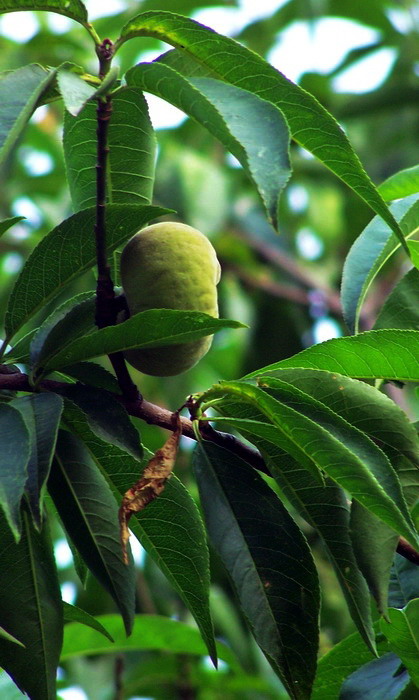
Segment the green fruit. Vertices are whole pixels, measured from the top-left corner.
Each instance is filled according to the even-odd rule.
[[[194,310],[206,313],[214,317],[218,317],[217,292],[216,287],[220,277],[220,267],[214,248],[205,236],[197,230],[185,224],[174,222],[162,222],[147,227],[135,234],[126,245],[121,256],[121,279],[129,310],[131,315],[150,309]],[[150,349],[135,349],[124,352],[126,359],[134,367],[144,373],[157,376],[170,376],[179,374],[194,366],[206,353],[211,346],[212,336],[207,336],[192,342]]]

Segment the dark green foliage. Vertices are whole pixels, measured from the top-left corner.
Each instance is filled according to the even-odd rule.
[[[171,4],[145,0],[134,18],[128,8],[91,23],[82,0],[0,0],[0,14],[34,9],[38,29],[26,45],[4,38],[0,79],[0,261],[2,342],[0,349],[0,668],[0,696],[13,698],[20,690],[34,700],[55,700],[62,686],[81,685],[87,696],[267,700],[413,700],[419,692],[419,441],[417,427],[419,368],[418,266],[419,190],[413,16],[414,0],[401,3],[290,0],[236,32],[238,42],[187,16],[201,9],[237,7],[235,0],[173,0]],[[160,217],[181,220],[208,235],[221,263],[220,319],[199,312],[152,308],[128,318],[118,267],[122,248],[130,237]],[[366,43],[346,52],[327,73],[309,69],[295,84],[264,58],[286,29],[310,21],[314,36],[325,19],[355,22],[376,32]],[[185,374],[157,379],[126,368],[123,352],[189,344],[214,333],[213,347],[204,360]],[[396,57],[383,83],[367,94],[343,95],[335,79],[384,48]],[[145,91],[166,101],[190,117],[177,128],[156,130]],[[184,411],[179,451],[158,428],[175,428],[175,412]],[[144,548],[124,558],[121,520]],[[49,28],[48,11],[73,21],[61,35]],[[70,543],[72,562],[63,561],[64,542]],[[70,585],[75,606],[63,601]],[[40,156],[52,166],[35,170]],[[150,62],[148,48],[160,55]],[[202,661],[208,653],[214,668]]]

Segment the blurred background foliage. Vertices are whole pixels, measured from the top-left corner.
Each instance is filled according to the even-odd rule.
[[[212,349],[203,362],[184,375],[163,379],[135,376],[146,398],[174,410],[189,393],[203,390],[221,378],[237,378],[247,372],[290,355],[315,342],[347,333],[340,314],[339,289],[343,261],[352,243],[373,216],[369,208],[308,153],[294,144],[291,151],[293,174],[280,204],[280,236],[267,223],[258,197],[241,168],[205,130],[153,96],[149,104],[159,143],[154,203],[176,210],[178,218],[208,234],[217,250],[224,274],[219,288],[221,316],[247,322],[250,330],[217,333]],[[226,1],[163,0],[123,1],[86,4],[90,11],[102,6],[94,24],[100,36],[115,39],[122,24],[141,10],[162,9],[189,15],[235,38],[260,54],[318,98],[343,126],[373,181],[378,184],[397,171],[419,163],[419,124],[417,114],[419,59],[417,0],[266,0],[258,3]],[[206,660],[155,652],[127,655],[123,694],[116,696],[115,668],[108,657],[68,661],[61,674],[62,698],[98,700],[115,697],[184,698],[215,699],[287,697],[248,633],[235,604],[231,587],[218,561],[214,557],[212,601],[216,631],[235,651],[244,669],[242,678],[223,668],[217,674]],[[61,146],[63,108],[60,102],[38,108],[21,141],[0,174],[0,220],[16,214],[27,217],[0,239],[1,319],[4,315],[8,293],[26,257],[48,231],[72,213]],[[39,12],[6,15],[0,21],[1,71],[36,62],[54,67],[68,60],[95,74],[97,62],[89,35],[73,21]],[[305,524],[300,523],[313,546],[323,586],[322,654],[353,629],[323,549]],[[137,546],[139,612],[166,614],[190,622],[190,617],[158,568]],[[64,597],[94,614],[114,611],[109,598],[92,578],[84,591],[78,581],[66,542],[57,523],[55,537]],[[401,258],[387,265],[365,304],[361,329],[370,328],[387,293],[406,270]],[[151,60],[167,47],[150,38],[127,42],[116,60],[124,71],[140,60]],[[189,467],[190,442],[186,441],[176,472],[195,493]],[[138,423],[145,444],[153,450],[161,445],[163,435],[159,429]],[[95,287],[91,272],[65,292],[65,297]],[[412,417],[417,411],[414,396],[398,392],[397,399]],[[7,685],[7,697],[21,696]]]

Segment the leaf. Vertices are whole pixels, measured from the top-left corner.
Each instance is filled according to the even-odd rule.
[[[113,644],[114,640],[112,636],[102,624],[94,617],[79,607],[66,603],[68,602],[63,601],[64,623],[73,622],[78,622],[83,625],[95,630],[101,634]]]
[[[65,661],[76,656],[112,653],[141,650],[162,650],[176,654],[207,655],[207,650],[198,630],[182,622],[156,615],[141,614],[136,616],[132,634],[128,639],[124,634],[120,620],[117,615],[100,615],[96,618],[109,632],[115,640],[113,644],[105,639],[94,630],[87,628],[76,622],[66,625],[64,629],[64,642],[60,661]],[[236,658],[228,646],[221,642],[217,642],[217,655],[227,663],[233,671],[239,668]]]
[[[107,180],[107,194],[109,203],[122,204],[150,204],[152,197],[154,179],[156,139],[149,116],[147,102],[139,90],[124,86],[112,95],[112,114],[108,129],[108,144],[109,148]],[[65,113],[63,141],[65,159],[72,202],[75,211],[94,206],[96,201],[96,184],[97,138],[96,134],[97,124],[95,104],[87,104],[77,117]],[[151,218],[160,215],[156,212]]]
[[[20,513],[20,504],[24,491],[27,475],[27,467],[31,451],[31,437],[26,422],[19,411],[14,407],[4,403],[0,403],[0,434],[1,438],[0,461],[0,504],[9,525],[16,540],[20,537],[21,524]]]
[[[82,78],[78,75],[70,71],[64,70],[59,70],[57,76],[58,87],[63,99],[67,111],[74,116],[78,114],[86,103],[92,99],[96,92],[96,88],[90,85]]]
[[[77,338],[85,335],[95,330],[95,318],[96,300],[93,292],[84,292],[68,300],[50,314],[42,323],[33,338],[30,345],[30,361],[33,377],[39,368],[46,362],[51,354],[55,354],[60,348]]]
[[[395,608],[404,608],[411,599],[419,598],[419,571],[418,566],[396,553],[394,559],[393,565],[390,576],[389,594],[388,605]]]
[[[374,217],[354,243],[351,248],[345,260],[342,277],[341,298],[343,314],[347,325],[351,333],[357,332],[358,328],[360,310],[370,287],[373,281],[385,263],[401,245],[393,235],[390,227],[379,217]],[[404,236],[409,237],[419,225],[419,202],[418,195],[414,195],[394,204],[390,208],[395,218],[399,223]]]
[[[62,430],[59,435],[55,461],[49,477],[48,488],[64,526],[89,569],[113,598],[119,609],[123,618],[127,635],[132,629],[135,600],[135,574],[132,558],[128,566],[123,563],[119,535],[117,504],[105,480],[81,442],[73,435]]]
[[[416,241],[410,241],[408,242],[408,246],[411,258],[412,264],[416,267],[414,268],[419,269],[419,241],[414,240]]]
[[[360,379],[382,379],[419,382],[419,367],[417,361],[417,354],[419,339],[419,331],[413,330],[396,330],[384,329],[363,332],[356,336],[335,338],[310,347],[291,357],[272,364],[246,375],[245,379],[287,368],[301,368],[325,370]]]
[[[313,692],[311,700],[339,700],[339,693],[345,678],[364,664],[369,663],[372,659],[372,654],[365,646],[363,641],[358,633],[354,633],[345,638],[337,644],[326,654],[319,660],[315,682],[313,688]],[[377,637],[377,645],[380,656],[388,651],[388,645],[386,640]],[[374,628],[378,632],[378,623],[375,623]]]
[[[95,264],[96,254],[93,232],[95,217],[95,210],[91,209],[76,214],[65,220],[42,239],[29,257],[16,282],[10,298],[5,320],[6,335],[8,340],[15,334],[18,329],[52,298],[58,294],[64,286]],[[117,248],[153,218],[160,216],[168,210],[157,207],[145,206],[111,205],[107,207],[106,220],[108,253]]]
[[[126,76],[127,84],[138,87],[159,96],[182,110],[211,132],[240,162],[254,182],[262,198],[270,221],[277,228],[277,213],[279,196],[290,176],[289,147],[289,136],[287,124],[280,111],[270,103],[251,93],[234,86],[208,78],[187,80],[169,66],[157,61],[152,63],[141,63],[129,70]]]
[[[56,74],[56,70],[48,70],[36,64],[31,64],[10,72],[0,80],[0,103],[2,107],[0,114],[0,162],[4,161],[25,127],[36,107],[39,99],[54,79]],[[13,4],[12,10],[21,9],[14,3],[0,0],[0,13],[5,11],[4,6]]]
[[[16,644],[24,648],[26,646],[15,637],[7,632],[3,627],[0,627],[0,638],[11,642]]]
[[[54,12],[75,20],[83,24],[87,23],[87,11],[83,3],[79,0],[49,0],[0,0],[0,14],[13,11],[32,10],[42,10]]]
[[[27,478],[25,486],[30,508],[36,527],[40,529],[42,521],[43,500],[45,483],[48,477],[55,448],[63,405],[63,401],[57,394],[44,392],[20,397],[10,402],[9,406],[19,410],[27,426],[31,428],[31,451],[27,467]]]
[[[315,566],[309,548],[303,535],[275,494],[250,466],[235,455],[215,445],[206,443],[198,446],[194,454],[194,466],[208,530],[211,540],[233,581],[244,613],[249,622],[256,640],[285,685],[292,698],[309,698],[315,671],[318,640],[319,591]]]
[[[359,567],[366,580],[377,605],[378,610],[381,615],[386,615],[390,573],[399,537],[395,532],[355,500],[353,500],[351,506],[351,518],[350,523],[352,542]]]
[[[327,166],[362,198],[388,223],[397,236],[401,236],[399,227],[379,194],[363,169],[346,136],[335,120],[311,94],[294,84],[260,57],[232,39],[220,35],[208,28],[188,18],[162,11],[141,14],[128,21],[115,45],[116,50],[128,39],[139,36],[152,36],[174,46],[194,59],[215,71],[219,78],[261,97],[281,109],[287,121],[293,138]]]
[[[102,440],[116,446],[140,461],[143,456],[143,450],[140,441],[140,437],[137,429],[133,424],[125,408],[110,392],[93,387],[87,387],[76,384],[65,386],[60,393],[75,404],[82,410],[93,433]]]
[[[170,582],[194,617],[211,656],[215,656],[214,636],[209,607],[209,588],[210,582],[209,557],[204,526],[195,502],[187,490],[177,478],[173,476],[160,496],[143,511],[131,519],[130,528]],[[148,452],[140,464],[116,446],[103,442],[92,434],[81,411],[74,406],[66,405],[65,414],[66,423],[82,440],[96,464],[106,478],[117,498],[120,499],[127,490],[138,478],[151,454]]]
[[[395,700],[400,697],[400,693],[406,688],[410,681],[409,675],[405,669],[399,672],[400,664],[400,660],[395,654],[389,653],[384,655],[380,659],[375,659],[353,672],[344,682],[339,696],[339,700],[380,700],[385,697],[388,700]]]
[[[88,386],[92,386],[112,392],[115,394],[120,394],[120,389],[116,378],[113,374],[97,363],[91,362],[81,362],[74,365],[67,366],[65,371],[66,375],[76,379],[81,383]]]
[[[299,453],[302,457],[302,466],[306,467],[306,462],[309,458],[317,468],[322,470],[370,511],[411,542],[413,547],[418,547],[419,540],[408,511],[395,473],[383,452],[366,436],[321,404],[299,390],[286,385],[277,380],[270,380],[271,385],[274,381],[274,398],[257,387],[241,382],[221,382],[200,396],[203,402],[222,396],[232,397],[257,407],[259,411],[269,418],[273,425],[262,424],[256,421],[244,421],[223,417],[223,421],[263,438],[275,441],[275,433],[285,434],[290,446],[279,445],[299,461]]]
[[[389,328],[405,329],[407,330],[412,329],[419,330],[419,310],[417,306],[417,300],[419,292],[419,271],[413,268],[405,275],[395,287],[384,303],[374,325],[374,330]]]
[[[12,227],[17,223],[25,219],[25,217],[23,216],[14,216],[0,221],[0,236],[1,236]]]
[[[117,326],[111,326],[95,331],[88,335],[71,342],[54,356],[50,357],[42,370],[47,371],[99,356],[129,349],[150,348],[189,342],[214,333],[225,328],[241,328],[245,326],[239,322],[225,319],[219,319],[200,312],[168,309],[150,309],[137,314]]]
[[[178,454],[179,444],[182,433],[182,426],[178,411],[173,416],[173,431],[162,447],[157,449],[145,466],[139,479],[124,493],[119,511],[120,533],[124,560],[127,564],[127,546],[130,536],[128,523],[134,513],[139,513],[154,500],[159,497],[164,490],[168,479],[172,476]],[[212,659],[216,667],[216,659]]]
[[[19,545],[15,543],[5,519],[0,513],[0,535],[2,544],[0,554],[0,625],[24,644],[24,648],[0,638],[0,665],[11,675],[21,691],[29,694],[31,700],[56,700],[56,674],[62,643],[63,614],[61,597],[58,579],[47,521],[39,534],[34,528],[29,515],[25,510],[22,517],[22,535]]]
[[[419,438],[415,428],[400,407],[385,394],[366,383],[332,372],[308,369],[282,369],[275,372],[276,377],[298,388],[324,404],[352,425],[367,434],[380,448],[386,454],[398,473],[401,466],[405,466],[405,459],[411,460],[416,469],[419,465]],[[262,376],[259,381],[264,382],[262,369]]]
[[[381,630],[386,637],[392,650],[401,660],[406,667],[414,684],[418,687],[419,681],[419,598],[410,601],[404,609],[389,608],[389,622],[383,619],[380,622]]]
[[[419,193],[419,165],[396,172],[378,186],[378,190],[385,201],[407,197],[408,195]]]

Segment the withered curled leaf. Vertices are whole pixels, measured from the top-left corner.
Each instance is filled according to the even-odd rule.
[[[181,433],[181,424],[179,414],[173,413],[174,431],[163,446],[157,450],[146,466],[139,480],[124,494],[119,511],[120,533],[124,563],[128,564],[127,546],[129,538],[128,522],[132,514],[141,511],[152,501],[161,494],[168,479],[171,475],[176,459]]]

